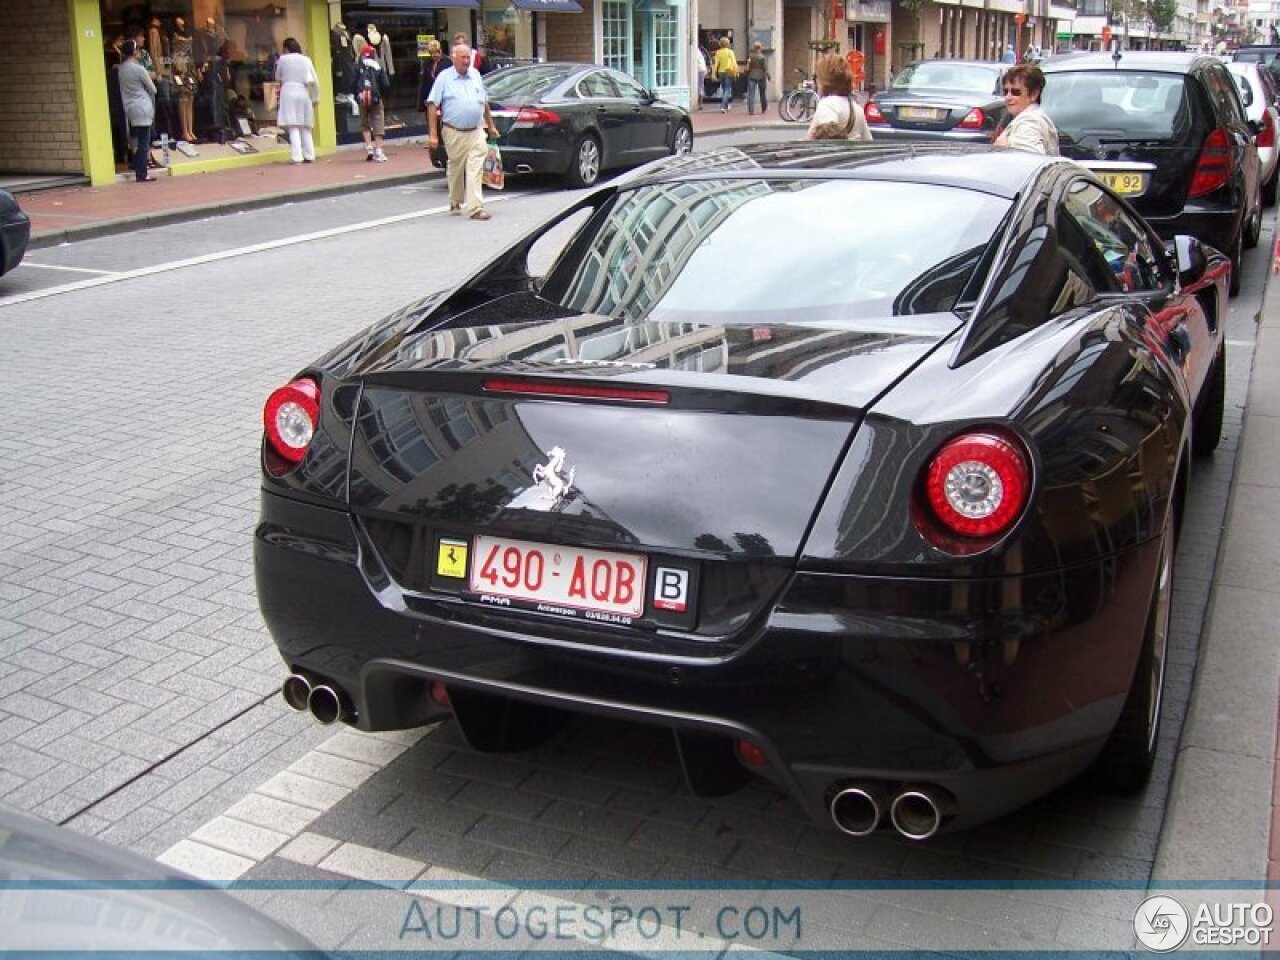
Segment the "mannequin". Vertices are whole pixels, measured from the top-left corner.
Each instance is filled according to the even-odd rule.
[[[168,39],[162,32],[160,18],[153,17],[150,21],[147,33],[146,46],[151,55],[156,67],[156,71],[159,76],[168,76],[170,72],[171,58]]]
[[[331,57],[335,91],[345,92],[351,88],[355,58],[355,50],[352,39],[345,24],[338,22],[331,27],[330,35]]]
[[[377,26],[373,24],[367,24],[367,38],[369,45],[373,47],[377,58],[388,77],[394,76],[395,70],[389,37],[381,34]]]
[[[173,32],[170,37],[173,79],[177,95],[178,123],[177,137],[182,140],[193,141],[195,137],[193,126],[196,85],[195,66],[193,60],[193,40],[187,29],[186,20],[182,17],[175,17]]]

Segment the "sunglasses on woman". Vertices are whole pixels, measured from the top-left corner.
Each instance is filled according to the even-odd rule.
[[[1002,89],[1005,95],[1022,96],[1026,92],[1023,88],[1015,87],[1006,87]]]

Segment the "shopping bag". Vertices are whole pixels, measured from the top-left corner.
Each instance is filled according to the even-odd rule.
[[[496,190],[503,190],[505,182],[501,156],[496,142],[490,140],[483,166],[482,182],[486,186]]]

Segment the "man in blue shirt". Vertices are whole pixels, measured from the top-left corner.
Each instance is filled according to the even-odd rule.
[[[471,48],[463,42],[454,46],[452,52],[453,69],[442,70],[432,86],[427,104],[428,122],[428,147],[433,150],[443,141],[448,162],[447,177],[451,215],[465,214],[472,219],[487,220],[491,215],[483,209],[481,174],[487,150],[487,136],[498,138],[498,131],[493,122],[480,74],[471,68]]]

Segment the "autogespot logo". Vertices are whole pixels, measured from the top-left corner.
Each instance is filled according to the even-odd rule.
[[[1187,938],[1190,927],[1190,916],[1181,903],[1168,896],[1158,895],[1147,898],[1138,906],[1134,918],[1134,931],[1140,943],[1149,950],[1160,953],[1170,952],[1181,946]]]

